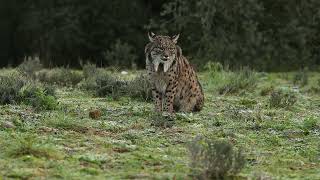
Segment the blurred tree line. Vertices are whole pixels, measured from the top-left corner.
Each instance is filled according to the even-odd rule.
[[[171,35],[181,32],[180,43],[186,55],[191,59],[192,63],[200,67],[209,61],[217,61],[234,68],[242,66],[250,66],[258,70],[273,71],[279,71],[299,69],[305,67],[313,67],[320,64],[320,0],[223,0],[160,0],[156,1],[148,0],[114,0],[44,0],[0,0],[0,66],[15,65],[19,64],[25,56],[39,56],[43,64],[48,67],[61,66],[79,67],[81,61],[90,61],[100,66],[139,67],[144,67],[144,46],[148,41],[146,34],[148,30],[152,30],[156,33],[163,33]]]

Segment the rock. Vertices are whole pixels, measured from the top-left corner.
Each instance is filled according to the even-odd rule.
[[[17,127],[12,123],[13,122],[8,121],[5,121],[1,123],[1,127],[8,129],[13,129]]]
[[[129,73],[126,71],[122,71],[121,74],[123,75],[127,75]]]
[[[96,109],[97,110],[91,110],[89,113],[89,117],[93,119],[97,119],[101,117],[102,116],[102,112],[100,110]]]
[[[114,153],[115,152],[122,153],[130,152],[130,149],[122,147],[117,147],[113,148]]]
[[[57,134],[58,130],[57,129],[44,126],[43,126],[39,128],[40,131],[46,133],[52,133]]]

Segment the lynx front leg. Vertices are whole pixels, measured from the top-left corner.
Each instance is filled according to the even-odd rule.
[[[152,89],[152,93],[155,105],[155,109],[157,112],[161,112],[162,110],[162,97],[160,92],[155,89]]]
[[[164,111],[171,113],[174,113],[173,104],[176,91],[176,88],[178,83],[176,82],[170,81],[170,83],[168,85],[167,89],[165,93],[165,100],[164,107]]]

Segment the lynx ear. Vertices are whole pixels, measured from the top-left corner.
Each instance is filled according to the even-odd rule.
[[[148,32],[148,36],[151,43],[152,42],[154,41],[154,37],[157,36],[152,32]]]
[[[182,54],[182,50],[180,46],[176,45],[177,57],[179,58]]]
[[[146,55],[149,51],[151,47],[151,43],[148,43],[145,47],[145,53]]]
[[[178,41],[180,34],[176,34],[178,35],[175,35],[171,37],[172,41],[176,44]]]

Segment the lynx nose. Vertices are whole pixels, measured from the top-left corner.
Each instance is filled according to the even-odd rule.
[[[168,55],[164,55],[162,59],[163,61],[167,61],[169,58],[169,56]]]

